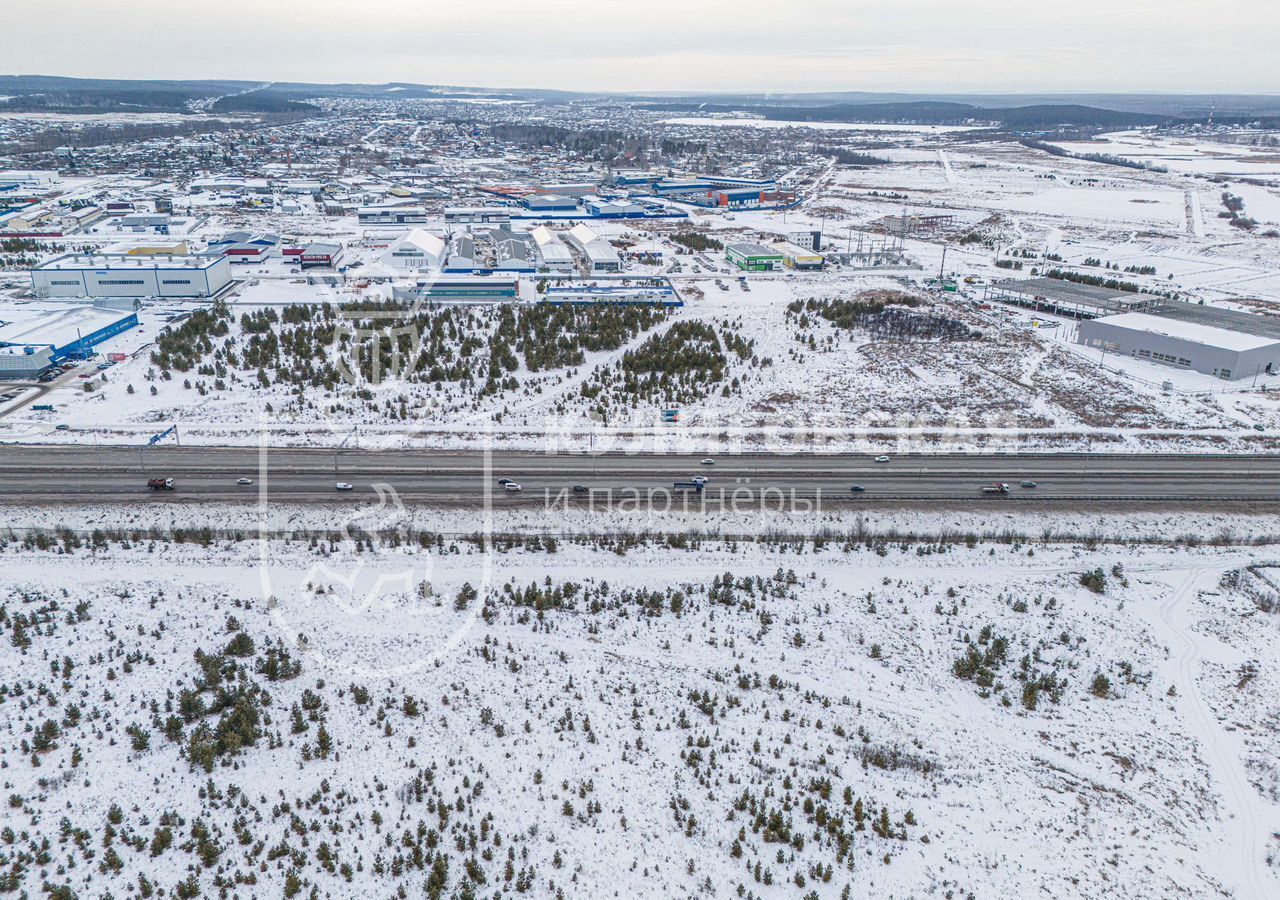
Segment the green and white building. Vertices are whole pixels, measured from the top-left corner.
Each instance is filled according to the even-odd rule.
[[[773,271],[782,270],[784,263],[784,255],[779,251],[761,244],[751,243],[736,243],[727,245],[725,251],[727,260],[743,271]]]

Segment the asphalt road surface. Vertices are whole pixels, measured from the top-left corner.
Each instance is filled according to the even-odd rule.
[[[708,466],[691,455],[601,455],[504,452],[391,451],[183,447],[133,448],[52,447],[0,445],[0,502],[108,502],[242,501],[319,502],[370,500],[378,485],[390,485],[404,501],[480,504],[488,493],[496,505],[543,502],[569,488],[574,502],[606,502],[658,490],[673,491],[673,483],[704,475],[708,480],[702,499],[707,505],[760,499],[767,489],[769,500],[821,497],[824,505],[933,501],[987,504],[1027,501],[1203,503],[1280,503],[1280,456],[1236,455],[900,455],[878,464],[871,455],[809,456],[724,455]],[[173,477],[174,491],[149,491],[148,478]],[[1009,494],[983,494],[983,484],[1008,482]],[[522,486],[521,492],[508,492],[497,481],[509,477]],[[336,482],[352,483],[352,491],[336,491]],[[573,485],[583,485],[590,493],[572,495]],[[253,485],[236,484],[241,477],[253,479]],[[1036,488],[1020,486],[1023,480],[1035,481]]]

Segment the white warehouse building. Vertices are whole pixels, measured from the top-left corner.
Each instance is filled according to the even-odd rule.
[[[392,243],[381,256],[382,262],[390,268],[399,271],[419,271],[441,267],[445,254],[446,246],[444,240],[438,236],[422,229],[413,229]]]
[[[1132,312],[1081,321],[1078,328],[1078,343],[1114,354],[1199,372],[1226,380],[1252,378],[1263,372],[1280,371],[1280,338],[1254,335],[1213,325],[1138,312]]]
[[[40,297],[136,297],[201,298],[215,296],[232,282],[229,259],[222,255],[150,256],[68,254],[51,260],[31,270],[32,289]]]
[[[545,225],[540,225],[531,231],[530,235],[537,246],[540,256],[539,267],[553,273],[558,272],[571,273],[574,269],[573,257],[568,247],[558,240],[555,232]]]
[[[621,260],[617,253],[609,242],[602,238],[587,225],[580,223],[566,233],[565,238],[582,252],[587,259],[590,274],[620,272],[622,267]]]

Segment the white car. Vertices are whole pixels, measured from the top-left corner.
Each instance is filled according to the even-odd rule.
[[[250,478],[246,477],[240,477],[237,481],[237,485],[252,485],[254,481]]]
[[[708,483],[708,477],[699,475],[698,476],[694,476],[691,480],[693,483],[702,485]]]
[[[887,463],[890,461],[890,457],[886,455],[882,455],[875,457],[874,461],[877,463]]]
[[[511,492],[518,492],[522,491],[522,485],[513,481],[509,481],[503,485],[504,490]]]
[[[714,459],[709,458],[705,458],[700,461],[700,465],[714,465],[715,463]]]
[[[335,486],[336,490],[341,491],[349,491],[353,490],[353,486],[351,483],[343,482],[337,482]]]

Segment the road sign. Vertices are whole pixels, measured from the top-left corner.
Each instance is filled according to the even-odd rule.
[[[176,435],[177,430],[176,423],[167,429],[157,434],[150,437],[148,442],[150,446],[158,443],[171,435]]]

